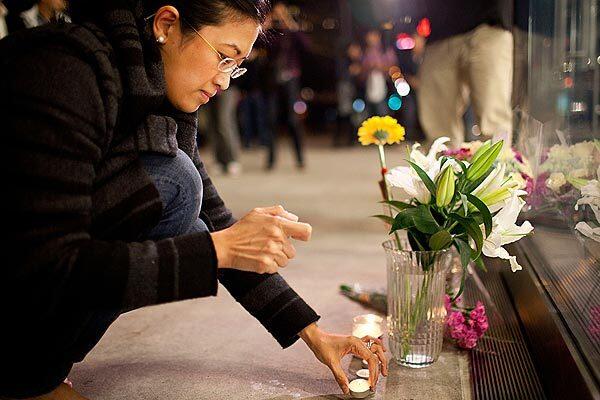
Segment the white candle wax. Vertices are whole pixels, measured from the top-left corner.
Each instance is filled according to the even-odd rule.
[[[362,338],[366,336],[370,336],[375,338],[379,338],[383,333],[380,324],[370,323],[366,324],[360,324],[353,327],[352,335],[358,338]]]
[[[362,338],[366,336],[370,336],[376,338],[382,337],[383,333],[382,326],[383,318],[379,316],[372,314],[367,314],[358,316],[353,319],[352,335],[358,338]]]

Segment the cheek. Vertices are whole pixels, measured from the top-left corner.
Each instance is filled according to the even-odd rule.
[[[196,61],[191,57],[186,57],[183,55],[169,64],[165,64],[165,75],[168,99],[175,107],[183,111],[192,112],[196,110],[202,103],[202,97],[199,93],[200,89],[210,89],[209,82],[213,79],[214,75],[210,63],[203,60]]]

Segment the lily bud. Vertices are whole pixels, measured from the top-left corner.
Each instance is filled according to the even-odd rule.
[[[436,194],[436,205],[439,207],[443,207],[448,205],[452,200],[454,196],[455,188],[455,177],[453,169],[450,165],[444,171],[440,177]]]
[[[482,145],[477,150],[471,159],[471,164],[475,162],[477,158],[478,158],[486,151],[491,147],[491,140],[488,140]]]
[[[468,168],[466,178],[471,181],[475,181],[483,176],[489,169],[495,161],[499,154],[502,149],[504,143],[503,141],[499,141],[488,149],[483,152],[480,156],[476,158]]]

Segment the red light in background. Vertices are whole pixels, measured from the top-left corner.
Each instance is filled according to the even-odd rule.
[[[431,26],[430,22],[428,18],[424,18],[419,21],[419,22],[417,26],[417,33],[421,36],[426,38],[430,36],[431,32]]]
[[[564,87],[567,88],[572,88],[574,86],[574,82],[572,77],[568,77],[564,78]]]

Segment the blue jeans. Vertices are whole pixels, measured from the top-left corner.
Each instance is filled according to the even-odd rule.
[[[202,200],[202,183],[200,175],[190,158],[183,151],[179,150],[175,157],[153,154],[142,154],[140,158],[145,169],[159,192],[163,207],[163,213],[159,222],[144,239],[157,240],[205,230],[209,229],[199,217]],[[120,314],[121,310],[91,310],[76,314],[78,330],[65,338],[64,349],[60,344],[57,353],[61,354],[61,358],[38,364],[39,370],[32,364],[29,370],[17,378],[19,382],[14,385],[17,391],[12,396],[19,398],[36,396],[50,392],[65,379],[72,367],[73,363],[82,361],[98,342]]]
[[[160,222],[151,230],[145,239],[156,240],[197,232],[209,230],[206,224],[199,218],[202,201],[203,190],[202,181],[198,171],[189,157],[182,150],[178,150],[176,157],[172,157],[155,154],[144,154],[140,157],[145,168],[159,192],[163,208],[163,212]]]

